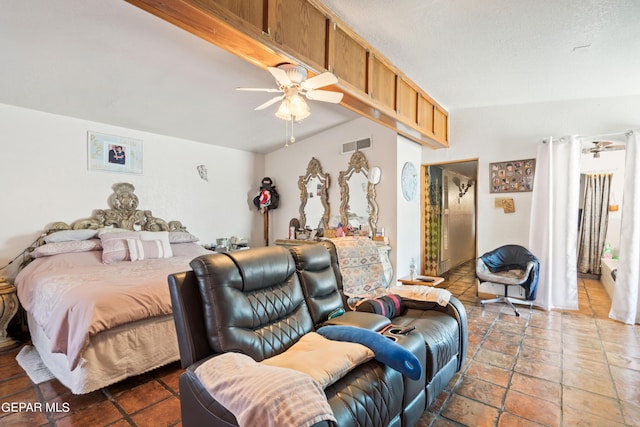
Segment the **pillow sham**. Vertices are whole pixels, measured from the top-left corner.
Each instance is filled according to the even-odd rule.
[[[103,247],[102,260],[104,264],[111,264],[127,260],[130,260],[129,250],[127,244],[126,239],[130,238],[139,239],[139,232],[127,231],[129,232],[108,232],[99,236]]]
[[[102,248],[100,239],[91,239],[87,240],[81,240],[47,243],[38,247],[31,252],[31,257],[36,258],[55,255],[59,254],[99,250]]]
[[[194,243],[200,240],[194,235],[188,232],[183,232],[176,231],[172,232],[169,232],[169,243]]]
[[[169,231],[160,231],[156,232],[146,231],[140,231],[140,240],[160,240],[164,251],[164,255],[163,258],[169,258],[173,256],[169,239]]]
[[[99,228],[97,231],[97,237],[100,237],[105,234],[111,233],[130,232],[134,232],[133,230],[125,229],[126,228],[109,227],[105,227],[103,228]]]
[[[46,236],[43,240],[47,243],[54,243],[72,241],[78,241],[91,239],[96,237],[97,231],[92,229],[79,229],[77,230],[63,230],[54,232]]]
[[[144,231],[128,231],[126,232],[111,232],[102,234],[100,237],[103,249],[102,259],[104,264],[111,264],[132,259],[127,241],[129,239],[145,241],[155,240],[159,241],[162,248],[162,258],[169,258],[173,256],[167,231],[156,232]],[[142,259],[136,255],[136,260]]]
[[[169,258],[172,254],[167,255],[161,240],[157,239],[151,240],[126,239],[131,261],[135,261],[139,260],[148,259]]]

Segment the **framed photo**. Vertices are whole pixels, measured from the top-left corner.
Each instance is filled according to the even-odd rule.
[[[88,169],[115,172],[137,174],[142,174],[143,170],[143,141],[136,139],[98,133],[88,131]]]
[[[519,160],[503,162],[490,163],[490,193],[528,192],[533,191],[533,186],[535,171],[535,159],[528,159],[524,160]]]

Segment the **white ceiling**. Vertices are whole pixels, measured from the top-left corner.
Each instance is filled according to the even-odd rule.
[[[176,27],[121,0],[64,0],[32,2],[21,0],[0,1],[0,102],[37,110],[218,145],[266,153],[284,145],[285,123],[273,117],[276,105],[262,111],[252,110],[273,94],[235,91],[235,87],[275,87],[270,74]],[[469,107],[640,94],[640,0],[406,0],[399,2],[377,0],[323,1],[326,5],[449,111]],[[295,128],[298,140],[357,117],[343,107],[310,101],[311,116]]]

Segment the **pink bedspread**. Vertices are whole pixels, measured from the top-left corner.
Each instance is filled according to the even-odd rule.
[[[174,251],[174,257],[165,259],[151,259],[133,262],[126,261],[115,264],[102,264],[100,251],[62,254],[34,259],[15,279],[19,299],[26,311],[30,313],[52,342],[51,352],[66,354],[71,371],[80,363],[83,350],[93,335],[118,326],[144,319],[172,313],[167,277],[171,273],[190,270],[189,262],[196,257],[210,252],[196,244],[180,244]]]

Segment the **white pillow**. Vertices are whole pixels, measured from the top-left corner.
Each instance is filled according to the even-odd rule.
[[[126,228],[109,227],[105,227],[97,230],[97,237],[101,237],[102,235],[110,233],[128,232],[132,232],[135,230],[124,229]]]
[[[199,241],[199,239],[191,233],[187,232],[173,231],[175,232],[169,232],[169,239],[170,243],[193,243]]]
[[[63,230],[54,232],[46,236],[43,240],[47,243],[56,243],[70,241],[79,241],[91,239],[95,237],[97,233],[97,230],[87,229],[80,229],[76,230]]]
[[[293,369],[307,374],[317,381],[323,389],[334,383],[355,367],[373,358],[375,354],[367,347],[358,343],[346,342],[330,340],[315,332],[309,332],[303,336],[291,347],[281,354],[265,359],[259,363],[271,366]]]

